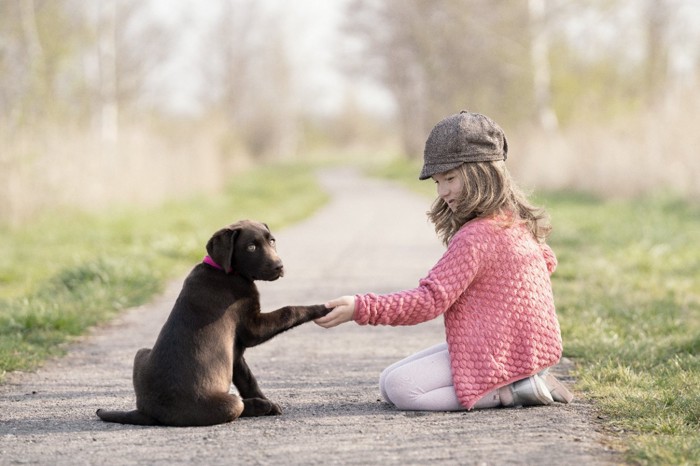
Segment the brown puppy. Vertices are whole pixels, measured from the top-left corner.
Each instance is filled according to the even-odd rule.
[[[275,280],[283,275],[283,265],[276,252],[275,240],[265,224],[245,220],[238,222],[216,232],[206,245],[208,255],[203,263],[196,265],[185,281],[181,292],[152,349],[142,349],[137,352],[134,362],[133,377],[137,409],[130,411],[106,411],[98,408],[97,415],[104,421],[128,424],[185,426],[210,425],[232,421],[240,416],[281,415],[280,407],[266,398],[261,391],[243,356],[246,348],[258,345],[291,328],[325,315],[329,310],[322,305],[285,307],[269,313],[261,313],[258,292],[254,280]],[[241,397],[229,393],[231,381],[236,387]]]

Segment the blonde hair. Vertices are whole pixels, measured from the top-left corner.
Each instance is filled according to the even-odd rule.
[[[524,193],[519,189],[512,179],[504,161],[493,161],[491,162],[476,162],[464,163],[453,170],[463,181],[463,189],[457,201],[457,205],[453,213],[445,201],[439,197],[434,201],[428,216],[435,226],[436,232],[446,246],[463,225],[473,219],[502,215],[507,226],[517,223],[524,223],[538,242],[543,243],[551,230],[548,216],[544,209],[531,204]]]

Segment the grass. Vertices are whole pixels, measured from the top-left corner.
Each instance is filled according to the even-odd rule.
[[[613,445],[624,452],[631,464],[700,464],[700,299],[700,207],[663,195],[633,200],[606,200],[580,194],[549,193],[536,196],[535,201],[547,208],[552,217],[554,229],[549,241],[558,256],[559,266],[552,279],[565,348],[565,355],[576,361],[576,390],[593,401]],[[434,197],[434,184],[416,182],[417,166],[403,163],[396,163],[374,171],[383,176],[399,180]]]
[[[558,251],[561,265],[553,279],[567,355],[578,361],[578,386],[596,401],[611,432],[617,434],[631,461],[652,464],[700,463],[700,356],[700,243],[700,208],[662,197],[631,201],[604,201],[578,196],[551,195],[541,199],[549,208],[557,228],[551,239],[552,246]]]
[[[204,246],[210,235],[219,228],[244,217],[267,222],[273,230],[303,218],[325,202],[326,196],[314,181],[310,170],[304,166],[277,166],[257,169],[236,177],[220,196],[204,196],[171,202],[154,208],[120,207],[101,214],[92,214],[65,211],[46,215],[19,229],[0,229],[0,380],[6,372],[33,369],[48,357],[62,354],[68,340],[85,332],[87,328],[107,320],[123,309],[147,302],[162,289],[167,280],[184,273],[205,254]]]

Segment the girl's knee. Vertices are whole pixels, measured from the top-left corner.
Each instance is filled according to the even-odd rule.
[[[383,384],[381,388],[385,400],[395,405],[398,409],[407,410],[415,409],[415,400],[420,394],[419,390],[412,378],[407,376],[399,371],[395,370],[385,374],[383,378]]]
[[[379,387],[382,398],[387,402],[391,402],[391,401],[386,391],[386,379],[387,375],[391,372],[390,369],[392,368],[385,368],[381,373],[379,379]]]

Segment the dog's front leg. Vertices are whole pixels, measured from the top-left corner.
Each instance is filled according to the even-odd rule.
[[[278,334],[304,323],[326,315],[331,310],[322,305],[314,305],[310,306],[287,306],[271,312],[263,313],[258,313],[250,318],[247,322],[244,339],[246,347],[256,346],[270,339]]]
[[[255,378],[249,368],[243,356],[235,358],[233,366],[233,382],[242,398],[266,398],[260,389]]]
[[[256,380],[242,355],[235,357],[233,368],[233,382],[237,389],[244,403],[244,409],[241,416],[246,417],[268,415],[278,415],[282,413],[281,407],[267,399],[261,391]],[[236,354],[242,353],[242,351],[236,349]]]

